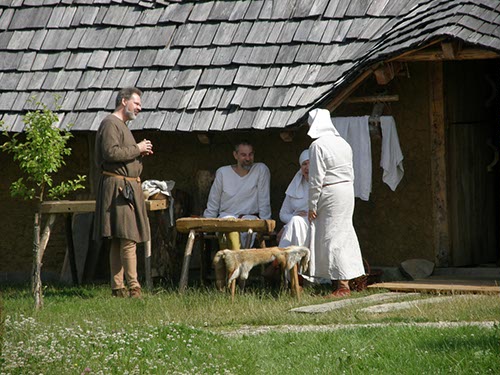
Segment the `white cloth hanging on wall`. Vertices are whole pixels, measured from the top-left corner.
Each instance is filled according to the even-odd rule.
[[[368,202],[372,187],[372,167],[371,144],[369,130],[369,116],[353,116],[351,117],[333,117],[332,121],[339,134],[348,142],[352,149],[353,153],[353,166],[355,178],[354,181],[354,188],[355,196]]]
[[[403,160],[403,155],[401,150],[394,118],[391,116],[381,116],[380,119],[382,135],[382,141],[381,160],[380,165],[383,170],[383,180],[394,192],[404,175]]]

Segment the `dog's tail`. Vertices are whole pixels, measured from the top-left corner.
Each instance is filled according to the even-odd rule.
[[[308,268],[310,256],[310,251],[307,247],[303,246],[291,246],[284,249],[287,255],[287,267],[289,270],[296,265],[294,264],[300,263],[301,268],[304,273]]]
[[[309,248],[305,247],[304,246],[302,250],[304,254],[304,255],[301,260],[301,272],[305,272],[308,270],[309,266],[310,256],[310,252]]]

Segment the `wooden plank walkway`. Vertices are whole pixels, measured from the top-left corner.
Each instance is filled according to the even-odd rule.
[[[405,292],[416,292],[442,294],[468,293],[485,294],[500,294],[500,280],[462,280],[458,279],[428,278],[429,279],[424,279],[409,281],[385,282],[373,284],[367,287],[371,289],[384,289],[392,291]]]

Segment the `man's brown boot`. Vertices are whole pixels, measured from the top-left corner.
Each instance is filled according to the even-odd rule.
[[[123,298],[128,297],[128,293],[125,287],[120,289],[113,289],[112,292],[112,296],[114,297]]]
[[[130,297],[133,298],[142,299],[141,287],[137,287],[135,288],[130,289]]]

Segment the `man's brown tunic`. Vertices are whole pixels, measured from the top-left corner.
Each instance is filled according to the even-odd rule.
[[[96,200],[96,213],[94,231],[94,239],[107,238],[121,238],[131,240],[135,242],[144,242],[150,240],[150,229],[141,184],[135,181],[126,180],[122,178],[101,174],[99,182]],[[139,177],[142,171],[142,157],[133,135],[124,122],[110,113],[101,123],[97,133],[95,148],[95,155],[96,163],[100,172],[106,171],[117,175],[131,177]],[[135,203],[133,207],[127,201],[120,190],[126,188],[126,183],[132,187]]]

